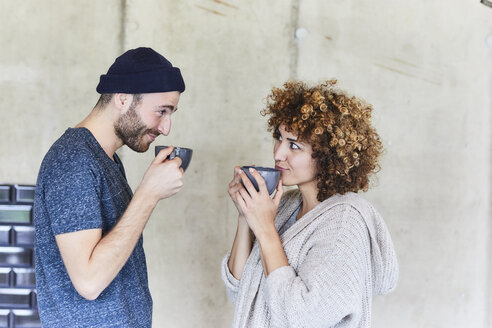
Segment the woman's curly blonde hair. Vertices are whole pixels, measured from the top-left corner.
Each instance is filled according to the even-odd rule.
[[[278,127],[285,123],[286,130],[297,135],[299,141],[309,143],[312,147],[313,152],[312,157],[317,161],[317,174],[318,200],[322,201],[335,194],[343,194],[349,192],[367,191],[369,187],[369,175],[379,169],[378,159],[383,150],[379,135],[371,124],[371,118],[372,106],[364,101],[335,88],[336,80],[329,80],[322,84],[309,88],[305,83],[297,81],[286,82],[282,88],[274,88],[267,98],[267,106],[261,113],[270,117],[268,121],[268,130],[272,132],[275,138],[279,137]]]

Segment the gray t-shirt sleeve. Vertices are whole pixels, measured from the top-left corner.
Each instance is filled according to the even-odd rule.
[[[102,228],[103,221],[101,211],[101,202],[99,184],[96,180],[96,175],[92,172],[89,164],[74,161],[66,163],[53,170],[51,176],[46,180],[45,191],[45,196],[46,206],[50,219],[53,232],[55,235],[83,230]]]

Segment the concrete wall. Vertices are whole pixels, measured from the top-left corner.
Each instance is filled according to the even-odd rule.
[[[178,195],[159,204],[144,232],[151,288],[154,299],[154,327],[229,327],[233,312],[220,279],[219,262],[232,243],[236,223],[234,210],[226,191],[234,165],[273,165],[271,136],[265,131],[265,119],[258,114],[271,87],[293,77],[315,82],[336,76],[341,86],[375,105],[374,120],[386,146],[382,169],[367,196],[387,219],[402,264],[399,287],[392,295],[375,298],[373,321],[375,327],[492,327],[492,312],[491,137],[492,47],[484,42],[492,32],[492,10],[476,1],[439,0],[395,1],[341,1],[297,0],[277,2],[255,0],[131,1],[0,0],[1,19],[0,24],[0,182],[34,184],[41,160],[53,141],[68,127],[77,124],[90,110],[98,98],[95,89],[99,77],[122,51],[139,46],[152,46],[181,68],[187,84],[169,137],[160,137],[155,144],[171,144],[192,147],[196,151],[185,178],[186,185]],[[137,154],[125,148],[120,151],[131,185],[136,188],[154,153]]]

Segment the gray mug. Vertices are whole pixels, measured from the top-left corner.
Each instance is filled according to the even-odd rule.
[[[171,153],[168,157],[168,159],[172,160],[173,159],[177,156],[177,157],[181,158],[182,162],[181,166],[180,166],[185,172],[191,160],[193,151],[192,149],[181,147],[174,147],[173,151]],[[168,146],[155,146],[155,157],[162,149],[170,147]]]
[[[241,168],[246,174],[250,180],[257,191],[260,191],[256,180],[249,171],[249,168],[253,168],[262,176],[265,181],[269,195],[270,193],[271,195],[276,188],[278,184],[280,176],[280,171],[276,169],[267,167],[255,166],[242,166]]]

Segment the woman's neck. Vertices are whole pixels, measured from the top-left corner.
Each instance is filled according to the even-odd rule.
[[[318,193],[318,189],[316,184],[311,183],[307,185],[300,185],[298,186],[302,196],[302,205],[297,217],[297,220],[301,218],[303,216],[310,211],[320,203],[317,198]]]

